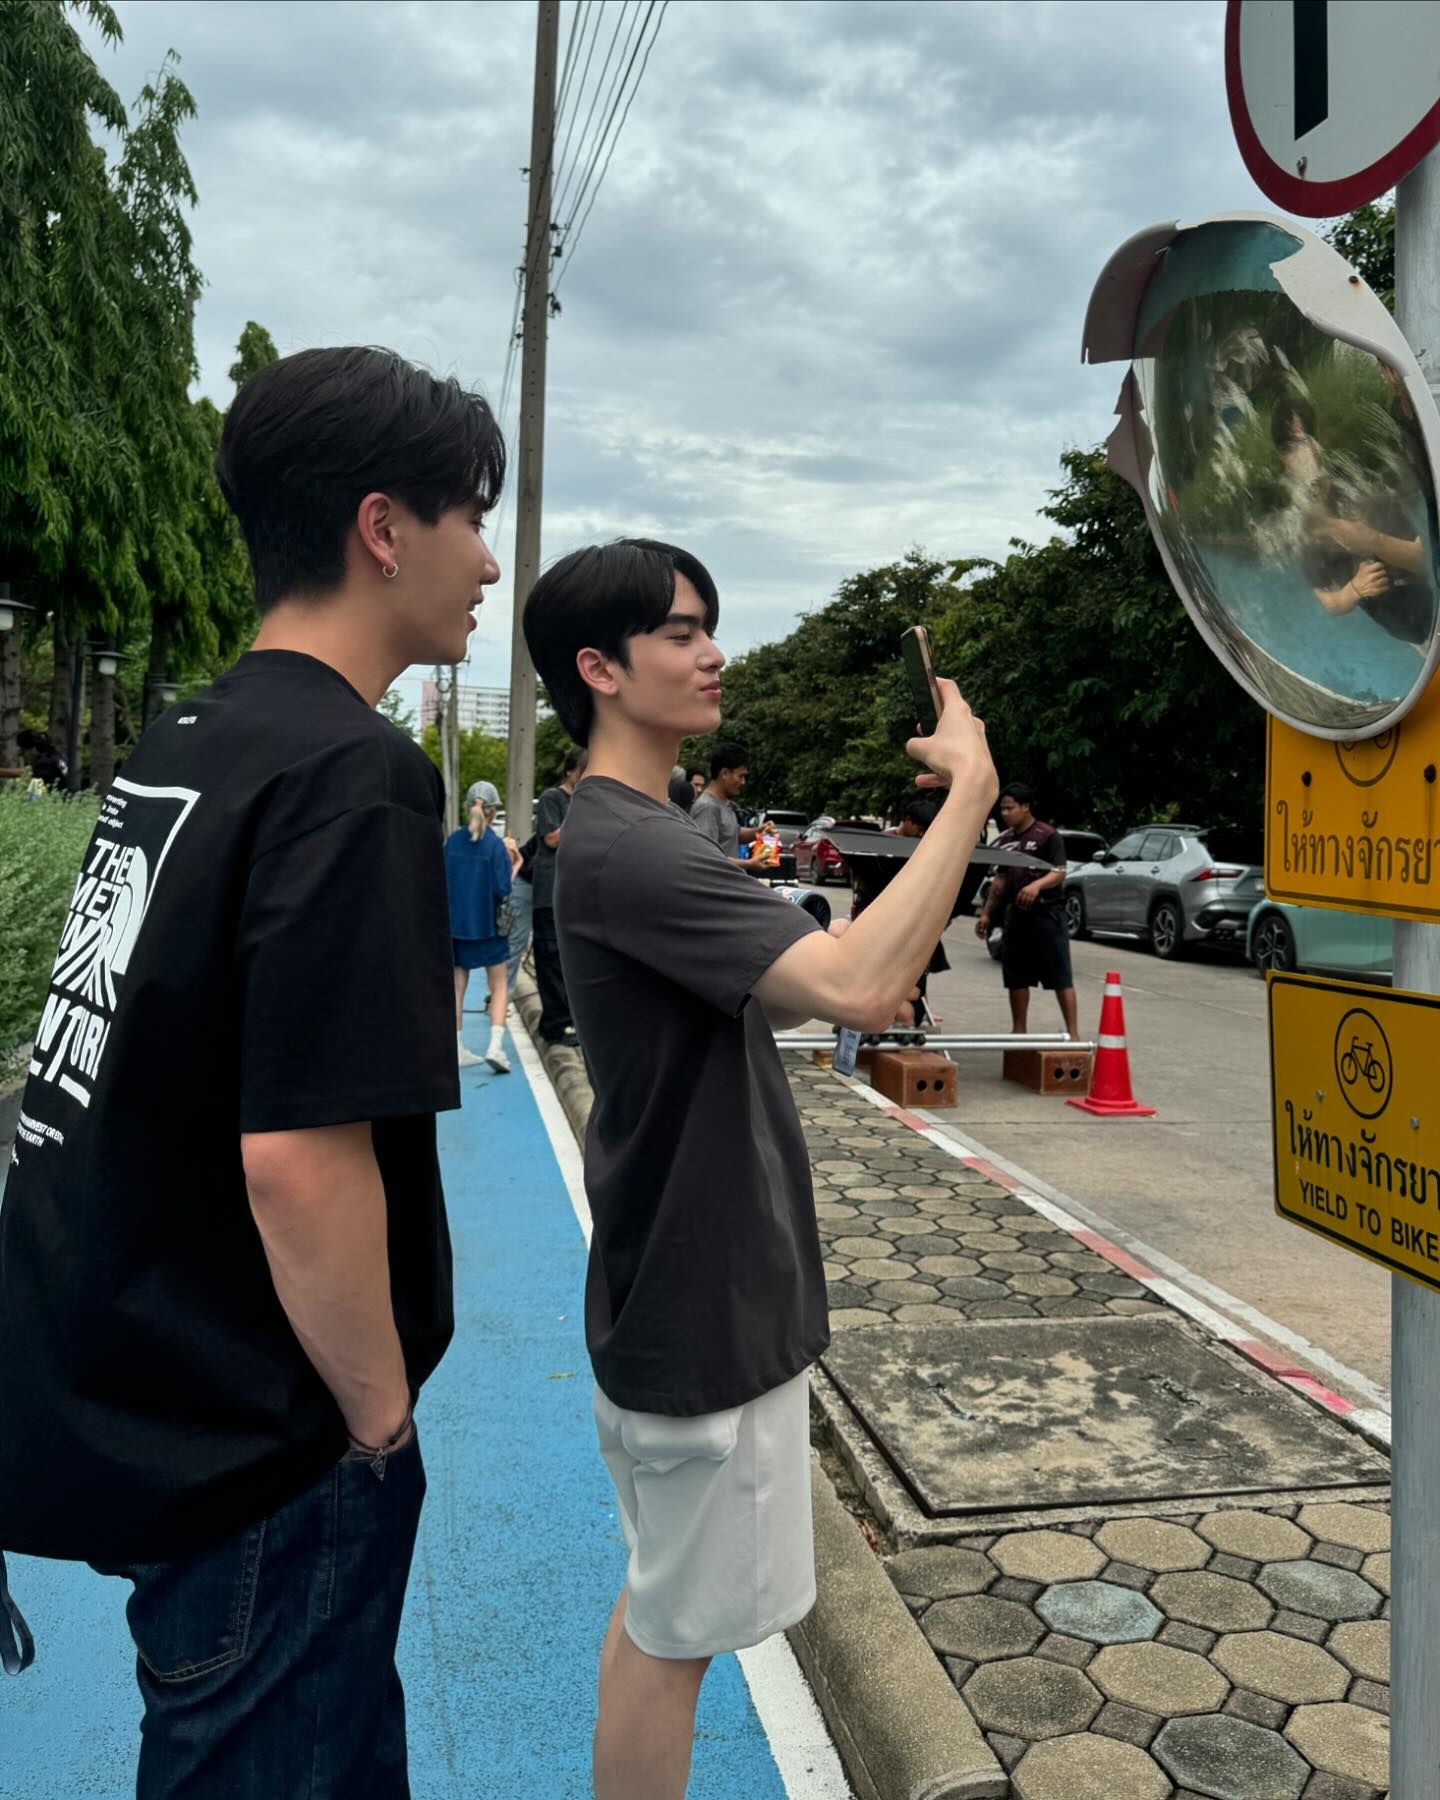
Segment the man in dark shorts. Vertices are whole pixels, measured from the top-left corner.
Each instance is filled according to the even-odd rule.
[[[996,845],[1018,849],[1052,863],[1052,872],[1036,878],[1029,869],[1003,868],[996,873],[975,931],[984,942],[997,920],[1003,924],[1002,975],[1009,996],[1013,1031],[1021,1034],[1027,1030],[1030,988],[1039,985],[1056,993],[1067,1034],[1078,1040],[1077,1010],[1063,902],[1066,855],[1063,838],[1053,827],[1035,819],[1033,791],[1026,783],[1007,784],[1000,795],[999,810],[1004,830]]]

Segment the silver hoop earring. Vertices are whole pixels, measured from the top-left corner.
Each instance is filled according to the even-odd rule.
[[[393,580],[399,575],[398,566],[392,562],[382,566],[382,576],[387,580]]]

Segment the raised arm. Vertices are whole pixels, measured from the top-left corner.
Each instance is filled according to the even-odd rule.
[[[950,921],[954,900],[982,825],[996,795],[997,781],[981,722],[976,720],[953,682],[941,680],[944,710],[935,736],[910,740],[908,754],[929,766],[951,794],[906,865],[842,936],[814,933],[787,949],[759,980],[754,991],[771,1019],[816,1018],[865,1030],[884,1030],[909,995]]]

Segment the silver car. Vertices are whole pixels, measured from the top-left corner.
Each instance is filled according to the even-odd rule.
[[[1066,924],[1073,939],[1093,932],[1129,935],[1144,938],[1159,957],[1174,958],[1199,941],[1228,944],[1244,950],[1250,912],[1263,896],[1263,852],[1259,834],[1226,827],[1209,828],[1173,822],[1139,827],[1097,854],[1078,872],[1068,875],[1065,885]]]

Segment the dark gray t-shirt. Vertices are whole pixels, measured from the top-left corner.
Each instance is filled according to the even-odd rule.
[[[548,834],[562,827],[566,819],[572,797],[562,786],[546,789],[539,798],[535,818],[535,829],[538,841],[532,870],[533,906],[537,909],[552,908],[558,847],[548,846],[544,840]]]
[[[586,1297],[587,1339],[598,1385],[617,1406],[686,1417],[737,1406],[779,1386],[813,1362],[829,1344],[826,1293],[807,1149],[784,1069],[761,1007],[748,1004],[753,986],[784,951],[818,926],[812,917],[750,878],[674,808],[606,777],[592,776],[577,788],[562,837],[555,906],[567,990],[596,1093],[585,1149],[585,1181],[594,1224]]]
[[[690,812],[690,817],[696,826],[729,857],[739,860],[739,823],[735,810],[726,802],[717,799],[707,791],[702,792],[695,800]]]

